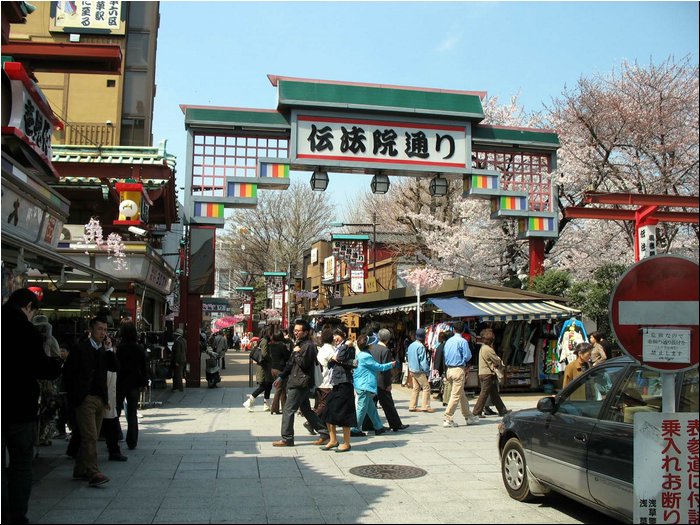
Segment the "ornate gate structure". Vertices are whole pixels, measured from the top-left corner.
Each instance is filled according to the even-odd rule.
[[[182,105],[188,137],[186,172],[185,217],[190,228],[224,227],[224,208],[255,207],[259,189],[287,189],[290,170],[311,172],[311,186],[319,190],[326,189],[329,171],[355,176],[363,174],[372,176],[371,189],[377,193],[386,193],[391,175],[431,177],[430,192],[434,195],[445,195],[448,179],[463,179],[465,197],[490,199],[493,218],[518,218],[519,238],[530,240],[530,276],[542,274],[545,238],[559,236],[555,191],[550,174],[555,168],[559,139],[554,131],[529,128],[510,128],[482,125],[484,118],[482,100],[487,93],[304,79],[267,75],[278,94],[277,109],[256,109]]]

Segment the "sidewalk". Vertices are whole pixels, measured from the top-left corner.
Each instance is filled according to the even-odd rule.
[[[132,451],[123,446],[128,462],[108,462],[105,443],[98,442],[99,465],[113,481],[95,489],[71,479],[73,461],[63,454],[66,443],[54,441],[53,446],[40,448],[29,514],[31,522],[46,523],[576,523],[596,522],[606,518],[573,502],[555,497],[556,506],[543,502],[524,504],[510,499],[502,485],[496,442],[498,417],[484,418],[477,426],[442,428],[442,403],[432,400],[436,413],[408,413],[409,390],[395,387],[394,396],[403,422],[411,425],[407,431],[352,439],[352,451],[344,454],[324,451],[310,443],[317,437],[309,435],[296,418],[296,448],[273,448],[270,443],[279,438],[281,417],[264,412],[259,404],[251,414],[241,406],[247,392],[247,355],[229,353],[225,384],[238,385],[218,388],[190,388],[181,393],[156,389],[152,398],[164,404],[141,411],[139,445]],[[362,478],[348,472],[353,466],[386,464],[418,467],[428,471],[425,477],[403,480]],[[504,396],[507,407],[515,410],[534,406],[539,396]]]

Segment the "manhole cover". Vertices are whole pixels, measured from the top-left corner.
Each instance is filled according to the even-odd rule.
[[[369,465],[354,467],[349,470],[350,473],[358,476],[377,479],[408,479],[421,477],[427,474],[427,471],[416,467],[400,465],[382,464]]]

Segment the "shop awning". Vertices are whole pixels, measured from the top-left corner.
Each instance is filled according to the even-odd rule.
[[[441,297],[428,299],[427,303],[431,303],[441,310],[450,317],[481,317],[487,314],[462,297]]]
[[[364,312],[369,315],[390,315],[397,312],[407,312],[412,311],[416,309],[416,301],[411,301],[413,302],[394,305],[389,305],[381,307],[372,308],[366,309],[368,311]],[[425,304],[425,300],[420,303],[421,310]]]
[[[361,315],[372,309],[371,308],[361,307],[357,307],[338,308],[334,308],[323,310],[311,311],[307,314],[311,317],[339,317],[346,314],[357,314]]]
[[[497,302],[475,301],[468,301],[471,305],[484,312],[483,314],[479,316],[482,320],[497,321],[528,320],[534,320],[567,318],[573,316],[582,314],[579,310],[573,309],[552,301],[512,302]]]

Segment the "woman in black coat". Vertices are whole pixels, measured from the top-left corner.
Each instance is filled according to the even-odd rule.
[[[124,407],[124,403],[126,399],[126,416],[128,427],[126,437],[126,442],[129,449],[136,448],[138,440],[138,427],[137,410],[140,393],[146,389],[148,384],[148,375],[145,350],[142,345],[138,343],[138,335],[134,323],[126,323],[121,326],[120,333],[120,343],[116,350],[120,365],[120,370],[117,376],[117,409],[119,415]]]
[[[278,331],[273,334],[268,348],[268,352],[270,357],[270,367],[273,380],[277,379],[279,375],[284,368],[291,354],[289,347],[285,341],[283,333]],[[271,408],[271,414],[280,414],[286,400],[286,379],[276,388]]]

